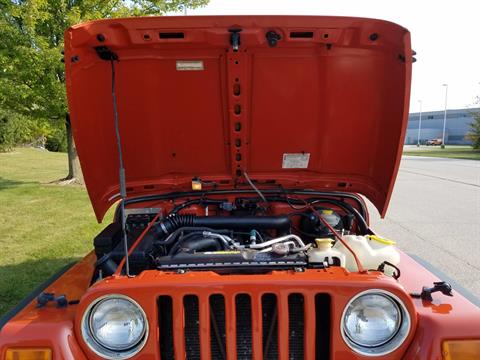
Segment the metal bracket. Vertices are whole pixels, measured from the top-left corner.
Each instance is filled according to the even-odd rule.
[[[274,31],[269,31],[266,33],[266,37],[269,47],[276,47],[279,40],[281,40],[281,35]]]
[[[118,55],[106,46],[97,46],[93,48],[95,49],[95,50],[100,59],[107,61],[117,61],[119,60]]]
[[[232,46],[233,52],[238,52],[240,44],[240,32],[243,30],[238,28],[234,28],[227,30],[231,33],[230,40]]]

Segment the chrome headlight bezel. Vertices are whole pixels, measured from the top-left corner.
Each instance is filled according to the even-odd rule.
[[[410,315],[403,301],[399,297],[388,291],[380,289],[370,289],[359,293],[352,297],[346,305],[342,313],[340,329],[343,339],[348,346],[354,351],[359,354],[367,356],[382,356],[393,352],[401,346],[409,335],[411,327],[411,320]],[[396,332],[386,342],[376,346],[362,346],[351,340],[347,334],[345,328],[345,317],[348,309],[353,302],[359,298],[366,295],[379,295],[384,297],[391,301],[398,309],[400,313],[400,323]]]
[[[119,360],[128,359],[134,356],[140,352],[146,343],[149,333],[148,319],[142,307],[134,300],[126,295],[118,294],[110,294],[98,298],[91,302],[83,314],[81,321],[81,330],[83,339],[90,349],[96,354],[106,359],[113,360]],[[96,306],[105,301],[115,299],[120,299],[128,301],[132,304],[137,307],[143,317],[144,323],[144,329],[140,340],[127,349],[123,350],[114,350],[104,346],[96,340],[96,338],[92,332],[90,324],[91,324],[92,312]]]

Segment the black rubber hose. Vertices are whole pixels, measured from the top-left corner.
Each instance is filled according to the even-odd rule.
[[[345,202],[334,199],[328,198],[310,198],[305,200],[293,199],[288,199],[284,197],[267,197],[268,202],[283,202],[296,205],[304,205],[307,203],[314,205],[317,203],[326,203],[336,205],[340,207],[345,210],[345,211],[354,215],[358,225],[360,233],[364,235],[372,233],[367,224],[362,214],[355,208],[349,204]],[[260,198],[244,198],[250,201],[260,201]],[[298,211],[303,209],[297,209]]]
[[[259,230],[266,229],[275,229],[281,231],[288,231],[291,226],[291,222],[288,216],[209,216],[207,217],[203,216],[199,217],[192,215],[178,215],[165,218],[160,222],[152,227],[152,234],[159,236],[164,235],[168,235],[180,227],[206,227],[215,229],[219,228],[223,229],[238,230],[248,230],[255,229]]]
[[[244,230],[255,229],[259,230],[270,229],[274,229],[288,231],[291,226],[291,222],[287,215],[283,216],[220,216],[198,217],[194,218],[194,224],[197,226],[202,226],[214,228],[225,228],[235,230]]]
[[[149,201],[168,200],[184,198],[190,198],[195,197],[199,198],[207,196],[216,195],[248,194],[257,193],[251,189],[226,189],[224,190],[192,191],[193,192],[173,192],[165,194],[160,194],[144,196],[126,199],[125,201],[125,205],[139,203]],[[367,210],[363,201],[361,201],[359,195],[345,192],[335,191],[320,191],[301,189],[279,189],[262,189],[262,193],[270,195],[278,194],[289,195],[300,195],[322,197],[334,197],[339,199],[343,199],[347,198],[356,202],[361,210],[361,214],[365,217],[367,213]],[[115,219],[119,219],[119,207],[116,207]]]
[[[224,250],[225,248],[224,244],[220,242],[220,240],[216,238],[205,238],[191,237],[182,241],[181,242],[181,249],[187,249],[190,251],[213,251]]]
[[[184,236],[180,238],[170,250],[167,255],[171,256],[178,252],[180,248],[184,247],[190,250],[200,251],[200,247],[201,248],[207,245],[211,245],[211,242],[206,242],[203,240],[211,240],[215,242],[220,247],[214,250],[228,249],[229,246],[226,240],[222,240],[219,238],[208,237],[204,237],[203,232],[205,231],[195,231]],[[208,231],[217,231],[215,230],[211,229]],[[182,228],[178,230],[185,229],[186,228]],[[207,227],[202,229],[208,229]],[[204,245],[200,245],[201,242]],[[199,246],[199,248],[196,247]]]

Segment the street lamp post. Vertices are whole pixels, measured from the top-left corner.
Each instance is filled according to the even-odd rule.
[[[447,104],[448,88],[448,84],[443,84],[441,85],[445,87],[445,103],[444,116],[443,127],[442,142],[441,147],[442,149],[445,148],[445,135],[446,127],[447,109]]]
[[[420,136],[421,130],[422,112],[422,100],[418,100],[419,104],[420,104],[419,121],[418,135],[417,140],[417,147],[421,146],[420,145]]]

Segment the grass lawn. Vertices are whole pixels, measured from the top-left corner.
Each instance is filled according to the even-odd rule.
[[[79,259],[92,249],[92,238],[104,227],[96,222],[86,191],[83,187],[76,185],[63,186],[49,183],[67,175],[67,155],[62,153],[53,153],[43,150],[28,148],[19,148],[10,153],[0,153],[0,317],[35,288],[66,264]]]
[[[448,146],[448,144],[444,150],[439,147],[423,147],[420,149],[408,149],[403,152],[403,155],[414,156],[436,157],[461,159],[480,160],[480,150],[475,150],[470,147],[458,146],[459,147]]]

